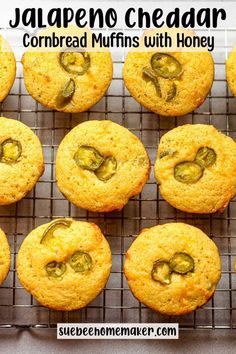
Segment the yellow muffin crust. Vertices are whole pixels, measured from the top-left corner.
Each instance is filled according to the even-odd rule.
[[[181,116],[191,112],[203,103],[212,85],[214,76],[214,64],[212,56],[208,51],[193,51],[184,52],[176,49],[170,52],[167,48],[162,51],[158,48],[153,51],[146,49],[142,43],[144,35],[148,36],[155,35],[159,32],[167,32],[172,39],[173,48],[176,48],[176,39],[177,31],[185,33],[192,36],[194,33],[191,31],[171,29],[162,29],[158,30],[146,30],[140,40],[143,51],[130,51],[126,58],[123,70],[123,75],[125,84],[131,95],[144,107],[157,114],[165,116]],[[152,80],[148,79],[143,73],[144,67],[151,68],[151,58],[156,52],[167,54],[175,58],[182,65],[182,72],[179,76],[172,79],[166,79],[157,74],[161,92],[161,97],[157,92],[156,88]],[[176,89],[176,95],[169,102],[167,98],[172,84],[174,84]]]
[[[200,124],[191,125],[187,124],[173,129],[165,134],[161,139],[158,148],[154,170],[157,181],[160,186],[161,195],[174,207],[183,211],[193,213],[213,213],[217,211],[223,211],[236,193],[236,145],[233,139],[219,132],[213,126]],[[175,178],[174,173],[175,166],[181,162],[190,161],[194,161],[198,150],[203,147],[207,147],[213,149],[216,154],[216,162],[211,166],[204,169],[202,177],[197,182],[188,184],[180,182]],[[162,157],[167,151],[174,152]]]
[[[96,212],[106,212],[122,209],[131,197],[140,193],[149,176],[150,170],[150,162],[146,151],[140,140],[132,133],[127,129],[109,120],[101,121],[88,121],[80,124],[71,130],[64,138],[59,146],[56,158],[56,176],[59,189],[64,194],[66,198],[79,207]],[[117,166],[116,173],[108,180],[104,182],[97,177],[94,172],[79,167],[76,163],[74,157],[78,147],[84,145],[94,147],[102,156],[113,156],[117,162]]]
[[[113,65],[110,53],[106,51],[101,52],[100,48],[91,50],[91,32],[87,29],[79,29],[74,26],[69,26],[67,29],[50,27],[42,31],[41,35],[51,35],[53,30],[59,36],[76,36],[79,38],[86,32],[88,40],[88,46],[86,53],[90,59],[90,63],[88,68],[85,73],[81,74],[70,72],[63,67],[60,57],[61,53],[67,51],[73,52],[73,48],[62,48],[56,51],[50,51],[46,48],[42,48],[41,53],[38,49],[31,48],[23,55],[22,60],[24,76],[24,81],[29,94],[42,105],[54,110],[71,113],[82,112],[87,110],[98,102],[105,94],[111,82],[113,73]],[[70,80],[74,80],[75,87],[73,97],[62,105],[61,100],[57,98]],[[77,53],[77,64],[82,67],[84,62],[83,54]]]
[[[10,249],[7,238],[5,234],[1,228],[0,229],[0,285],[4,281],[9,271],[10,267]]]
[[[4,142],[7,139],[13,139],[20,142],[22,149],[21,154],[17,161],[13,163],[6,163],[0,160],[0,205],[7,205],[18,201],[24,197],[34,186],[44,170],[44,161],[41,143],[36,135],[32,131],[32,130],[19,121],[7,118],[0,117],[0,144]]]
[[[221,270],[221,263],[217,247],[211,239],[198,228],[182,223],[169,223],[142,230],[141,234],[137,237],[127,252],[124,270],[130,288],[136,298],[150,308],[163,314],[170,315],[181,315],[186,314],[205,304],[214,293],[217,284],[220,278]],[[151,275],[153,264],[156,260],[163,259],[168,261],[178,252],[183,252],[191,256],[194,261],[194,270],[185,274],[171,273],[170,284],[161,284],[160,282],[153,280]]]
[[[0,84],[0,102],[2,102],[6,97],[9,93],[11,89],[15,79],[16,71],[16,62],[14,54],[6,40],[0,35],[0,79],[1,77]]]
[[[65,311],[79,309],[86,306],[89,303],[102,291],[108,279],[112,264],[110,247],[98,226],[92,223],[77,221],[70,219],[65,219],[72,223],[67,228],[59,227],[53,233],[54,238],[46,245],[41,243],[44,232],[48,227],[56,221],[42,225],[33,230],[25,239],[20,248],[17,259],[17,273],[21,283],[36,299],[40,303],[44,306],[52,309]],[[75,272],[69,264],[69,259],[76,251],[87,252],[92,259],[92,269],[82,272]],[[50,277],[45,270],[45,266],[49,263],[54,261],[66,263],[66,270],[63,276],[56,278]]]
[[[231,52],[230,52],[226,62],[226,76],[228,84],[234,96],[236,96],[236,62],[235,64],[236,58],[236,47],[234,47]]]

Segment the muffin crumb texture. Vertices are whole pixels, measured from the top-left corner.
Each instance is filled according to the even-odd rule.
[[[161,194],[172,206],[185,212],[196,213],[213,213],[218,211],[222,212],[236,193],[236,144],[233,139],[219,132],[213,126],[200,124],[187,124],[173,129],[165,134],[161,139],[158,147],[157,156],[154,169],[156,178],[159,184]],[[203,170],[199,173],[199,177],[189,183],[182,183],[178,177],[176,167],[185,162],[194,162],[194,167]],[[197,157],[202,148],[209,148],[209,151],[214,152],[214,162],[208,167],[202,169],[202,164]],[[166,153],[171,150],[173,153]]]
[[[168,54],[177,60],[182,65],[182,71],[181,75],[170,80],[157,75],[158,84],[161,94],[157,92],[157,88],[151,79],[144,75],[144,68],[151,68],[151,60],[155,52],[129,52],[126,58],[123,71],[123,75],[126,87],[134,98],[142,105],[154,113],[164,116],[181,116],[191,112],[201,105],[204,101],[212,85],[214,76],[214,63],[210,52],[172,52]],[[174,93],[171,94],[171,84],[174,88]]]
[[[115,123],[107,120],[101,121],[88,121],[80,124],[71,130],[62,141],[58,149],[56,160],[56,174],[58,186],[60,190],[71,202],[79,207],[96,212],[106,212],[122,209],[131,197],[140,193],[149,176],[150,170],[150,162],[146,151],[141,141],[132,133],[127,129]],[[86,148],[93,149],[97,155],[103,158],[113,158],[116,163],[114,170],[107,180],[101,178],[100,170],[93,170],[81,167],[76,161],[75,157],[78,150],[81,146]]]
[[[233,95],[236,96],[236,48],[235,46],[231,52],[230,52],[228,57],[226,61],[226,78],[231,91],[232,91]]]
[[[0,79],[1,77],[0,84],[0,102],[1,102],[6,98],[10,91],[14,82],[16,73],[16,62],[14,54],[6,40],[0,35]]]
[[[44,171],[44,161],[42,147],[38,138],[31,129],[19,121],[2,117],[0,117],[0,139],[1,149],[7,140],[17,142],[20,146],[19,156],[16,161],[6,161],[1,157],[0,164],[0,205],[7,205],[18,201],[24,197],[34,186]]]
[[[36,299],[40,303],[44,306],[52,309],[65,311],[79,309],[85,306],[93,300],[103,289],[108,279],[110,273],[112,261],[110,248],[99,227],[94,224],[86,222],[75,221],[71,219],[58,219],[46,224],[42,225],[33,230],[25,239],[20,248],[17,259],[17,273],[21,283]],[[54,230],[51,229],[47,242],[41,241],[46,230],[56,222],[64,220],[70,225],[68,227],[58,224]],[[71,262],[71,257],[77,253],[85,255],[92,261],[87,268],[82,269],[83,264],[87,259],[74,259]],[[63,263],[63,274],[59,274],[62,268],[57,270],[56,274],[52,274],[53,269],[49,268],[50,272],[47,272],[47,265],[54,262],[59,264]]]
[[[143,230],[139,236],[135,240],[127,252],[124,270],[130,288],[136,298],[147,306],[154,310],[166,315],[181,315],[189,313],[202,306],[213,296],[215,290],[221,274],[221,263],[219,253],[216,245],[211,239],[198,228],[182,223],[170,223]],[[152,276],[152,271],[154,263],[159,260],[163,260],[169,262],[176,253],[185,253],[193,259],[194,265],[194,269],[184,274],[179,274],[173,271],[170,273],[170,284],[165,284],[154,280]]]
[[[2,284],[6,277],[9,271],[10,267],[10,249],[8,241],[6,236],[2,229],[0,229],[0,284]]]
[[[98,102],[103,97],[109,86],[112,79],[113,71],[112,59],[110,53],[106,52],[94,52],[88,53],[90,57],[90,67],[83,75],[79,75],[67,72],[60,64],[60,53],[54,52],[26,52],[23,56],[22,61],[24,72],[24,81],[29,94],[42,105],[54,110],[70,113],[76,113],[85,111]],[[63,104],[57,99],[70,81],[74,82],[74,87],[71,98]]]

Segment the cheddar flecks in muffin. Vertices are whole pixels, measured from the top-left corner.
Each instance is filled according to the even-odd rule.
[[[99,227],[92,223],[75,221],[71,219],[58,219],[46,224],[42,225],[32,231],[25,239],[21,245],[17,259],[17,274],[22,284],[36,299],[40,303],[44,306],[57,310],[61,310],[65,311],[79,309],[86,306],[89,303],[102,291],[108,279],[110,273],[112,261],[110,248]]]
[[[226,64],[226,76],[228,84],[234,96],[236,96],[236,62],[235,64],[236,58],[236,47],[234,47],[230,53],[227,59]]]
[[[24,197],[34,186],[44,171],[44,161],[42,147],[38,137],[33,133],[31,129],[19,121],[2,117],[0,117],[0,205],[10,204],[18,201]]]
[[[4,281],[9,271],[10,267],[10,248],[5,233],[0,228],[0,285]]]
[[[56,160],[56,176],[59,189],[71,202],[80,207],[96,212],[106,212],[122,209],[131,197],[140,193],[148,178],[149,178],[150,168],[149,158],[143,145],[139,139],[127,129],[117,124],[107,120],[102,121],[90,121],[82,123],[71,130],[62,141],[58,149]]]
[[[204,305],[213,295],[221,274],[221,263],[218,249],[212,240],[198,228],[182,223],[170,223],[143,230],[133,243],[127,252],[124,270],[130,288],[136,298],[150,308],[163,314],[170,315],[182,315],[193,311],[199,307]]]
[[[94,51],[90,52],[77,50],[72,48],[64,49],[62,48],[60,52],[34,51],[31,49],[22,56],[22,61],[24,72],[24,81],[27,89],[30,95],[41,104],[49,108],[54,110],[72,113],[85,111],[98,102],[103,97],[109,86],[112,79],[113,71],[113,66],[111,56],[109,52]],[[76,35],[81,36],[81,32],[79,29]],[[55,33],[61,29],[54,29]]]
[[[155,164],[155,176],[159,184],[161,194],[172,206],[183,211],[193,213],[213,213],[217,211],[223,211],[230,201],[235,196],[236,190],[236,143],[229,137],[216,130],[213,126],[200,124],[190,125],[191,124],[178,127],[163,135],[158,146],[157,157]]]
[[[123,70],[123,75],[126,87],[134,98],[145,107],[151,111],[164,116],[180,116],[191,112],[203,103],[212,85],[214,76],[214,63],[210,52],[166,52],[154,51],[152,52],[143,50],[143,52],[129,52],[126,58]],[[172,30],[170,34],[173,38],[176,33]]]
[[[6,40],[0,35],[0,102],[1,102],[6,98],[10,91],[14,82],[16,73],[16,62],[14,54]]]

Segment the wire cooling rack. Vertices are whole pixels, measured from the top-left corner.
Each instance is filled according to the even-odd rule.
[[[132,322],[141,323],[164,322],[179,322],[181,329],[193,329],[236,328],[236,279],[233,268],[233,264],[236,253],[236,200],[232,200],[223,214],[205,215],[194,215],[181,212],[173,208],[164,201],[160,194],[152,172],[150,179],[139,196],[132,198],[122,211],[105,214],[95,214],[75,207],[66,200],[57,189],[55,178],[55,157],[58,145],[67,132],[73,127],[85,120],[108,119],[123,125],[139,137],[145,145],[153,165],[159,140],[162,135],[178,125],[189,123],[197,123],[212,124],[221,131],[236,139],[236,101],[230,93],[225,80],[225,60],[236,34],[233,29],[221,33],[221,42],[222,50],[215,51],[215,79],[211,92],[203,105],[193,113],[180,118],[169,118],[159,117],[140,106],[128,93],[124,86],[122,78],[122,69],[125,53],[114,54],[114,77],[106,96],[89,111],[81,114],[67,114],[51,111],[40,105],[29,96],[25,88],[22,75],[22,68],[19,54],[17,60],[17,78],[9,96],[0,107],[0,114],[21,121],[33,129],[42,142],[45,156],[45,172],[31,193],[19,203],[9,206],[0,207],[0,225],[7,234],[11,246],[12,258],[10,273],[0,289],[0,328],[21,327],[54,328],[58,322]],[[145,307],[134,298],[129,289],[123,273],[124,254],[142,228],[174,221],[184,222],[197,226],[209,235],[219,247],[222,261],[222,276],[214,296],[205,306],[190,314],[180,317],[165,317]],[[88,220],[98,224],[106,236],[111,246],[113,257],[113,265],[111,274],[105,289],[88,307],[79,311],[67,312],[52,311],[41,306],[24,290],[20,284],[15,271],[17,253],[24,238],[32,229],[55,218],[68,216],[81,220]],[[13,46],[14,50],[17,54],[17,48]]]

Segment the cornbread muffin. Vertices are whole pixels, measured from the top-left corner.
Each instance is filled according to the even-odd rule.
[[[5,234],[1,228],[0,229],[0,285],[4,281],[9,271],[10,267],[10,249],[7,238]]]
[[[106,212],[122,209],[131,197],[140,193],[149,176],[150,170],[150,162],[146,151],[143,145],[139,139],[125,128],[108,120],[102,121],[88,121],[80,124],[71,130],[64,138],[59,146],[56,158],[56,176],[59,189],[72,203],[79,207],[96,212]]]
[[[139,51],[130,51],[126,58],[123,70],[123,75],[125,84],[131,95],[142,105],[151,111],[164,116],[181,116],[191,112],[203,103],[212,85],[214,76],[214,64],[212,56],[208,51],[188,52],[179,51],[173,52],[166,49],[162,51],[158,48],[149,52],[147,48],[143,48],[143,52]],[[169,30],[164,30],[175,40],[177,31]],[[155,36],[157,31],[155,29]]]
[[[217,247],[213,241],[205,234],[197,228],[183,223],[169,223],[142,230],[141,234],[137,237],[127,252],[124,270],[130,288],[136,298],[150,308],[163,314],[170,315],[182,315],[190,312],[205,304],[211,297],[214,293],[221,274],[221,262]]]
[[[25,125],[19,121],[2,117],[0,117],[0,205],[7,205],[18,201],[24,197],[34,186],[44,170],[44,161],[41,143],[36,135]]]
[[[54,110],[73,113],[86,111],[103,97],[109,86],[112,79],[113,71],[113,66],[111,56],[109,52],[104,52],[94,49],[90,51],[83,51],[71,48],[62,48],[57,51],[50,51],[42,48],[40,52],[31,48],[22,56],[22,61],[24,72],[24,81],[29,94],[42,105]],[[77,28],[75,31],[73,26],[66,29],[55,29],[53,26],[53,31],[58,35],[72,36],[74,33],[79,39],[85,30],[82,31]],[[88,30],[88,37],[90,38],[91,34]],[[47,32],[52,30],[47,28]]]
[[[236,62],[235,64],[236,56],[236,47],[234,47],[231,52],[230,52],[226,62],[226,76],[228,84],[234,96],[236,96]]]
[[[92,223],[76,221],[69,219],[58,219],[51,222],[40,226],[33,230],[24,240],[20,248],[17,259],[17,273],[21,283],[36,299],[40,303],[44,306],[52,309],[65,311],[83,308],[94,299],[103,289],[108,279],[112,264],[110,247],[98,226]]]
[[[16,71],[16,62],[14,54],[6,40],[0,35],[0,79],[1,77],[0,84],[0,102],[2,102],[6,97],[9,93],[11,89],[15,79]]]
[[[213,126],[200,124],[191,125],[187,124],[176,128],[168,132],[161,138],[157,153],[157,158],[154,169],[156,179],[160,187],[161,194],[172,206],[185,212],[196,213],[213,213],[217,211],[222,212],[236,193],[236,144],[232,139],[216,130]]]

